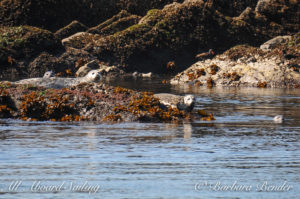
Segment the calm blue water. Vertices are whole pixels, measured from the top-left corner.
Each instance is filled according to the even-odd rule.
[[[214,113],[217,120],[212,122],[195,121],[183,124],[141,123],[101,124],[89,123],[26,122],[14,120],[0,120],[0,198],[136,198],[206,198],[300,198],[300,101],[299,90],[215,88],[213,89],[189,87],[174,87],[160,84],[159,81],[137,81],[117,82],[122,86],[157,92],[170,92],[179,94],[194,93],[197,98],[196,109],[204,109]],[[272,118],[278,114],[284,114],[287,120],[284,124],[274,124]]]

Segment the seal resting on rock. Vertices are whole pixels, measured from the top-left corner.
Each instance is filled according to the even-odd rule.
[[[160,93],[162,94],[154,94],[154,97],[158,98],[161,104],[167,106],[169,106],[173,108],[177,108],[180,110],[182,110],[190,112],[193,110],[195,102],[195,97],[192,95],[179,96],[177,95],[165,93]]]
[[[45,78],[55,77],[55,74],[52,70],[50,71],[45,72],[44,76],[42,77]]]
[[[23,84],[28,84],[37,86],[41,86],[47,88],[56,88],[56,89],[69,87],[79,85],[77,84],[84,83],[89,83],[99,81],[101,77],[100,74],[101,73],[97,71],[99,70],[91,70],[87,75],[83,77],[73,78],[61,78],[57,77],[41,78],[34,78],[26,79],[14,82],[14,84],[18,84],[16,85]],[[44,77],[46,75],[45,73]]]

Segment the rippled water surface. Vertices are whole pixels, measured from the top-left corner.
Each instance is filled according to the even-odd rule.
[[[0,120],[0,198],[171,198],[300,198],[300,90],[265,89],[247,88],[218,88],[208,89],[204,87],[175,87],[160,84],[161,80],[154,81],[146,80],[120,81],[111,84],[142,90],[157,92],[168,92],[180,94],[189,93],[195,93],[197,101],[195,109],[205,109],[215,114],[216,121],[211,122],[195,121],[182,124],[148,123],[132,123],[108,124],[81,123],[27,122],[12,120]],[[283,114],[287,121],[283,124],[275,124],[272,119],[277,114]]]

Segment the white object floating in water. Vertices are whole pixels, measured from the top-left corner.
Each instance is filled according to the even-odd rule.
[[[274,117],[273,120],[275,123],[283,123],[284,122],[284,118],[283,115],[278,115]]]

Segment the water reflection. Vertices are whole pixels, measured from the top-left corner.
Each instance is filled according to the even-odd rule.
[[[139,89],[148,88],[155,92],[195,93],[197,101],[195,109],[205,109],[214,114],[217,120],[208,122],[197,120],[180,124],[158,123],[122,123],[118,124],[37,122],[26,122],[15,120],[0,120],[0,198],[71,198],[295,198],[299,198],[300,178],[300,129],[299,116],[300,112],[298,90],[218,88],[209,89],[202,87],[197,88],[183,87],[163,86],[157,81],[144,84],[136,81],[127,83],[128,87],[139,83]],[[214,183],[219,181],[225,184],[231,184],[236,180],[241,184],[254,185],[261,184],[265,182],[280,184],[284,181],[293,186],[292,190],[285,192],[225,192],[212,191],[207,189],[195,190],[195,184],[207,182]],[[100,185],[100,193],[93,195],[65,190],[57,193],[31,193],[30,188],[31,184],[38,179],[46,184],[58,184],[64,181],[68,183],[73,182],[79,184],[87,181],[92,184]],[[8,184],[19,179],[23,181],[22,187],[23,191],[13,193],[7,190]],[[282,114],[288,119],[285,124],[274,124],[273,115]],[[122,81],[114,83],[123,86]]]

